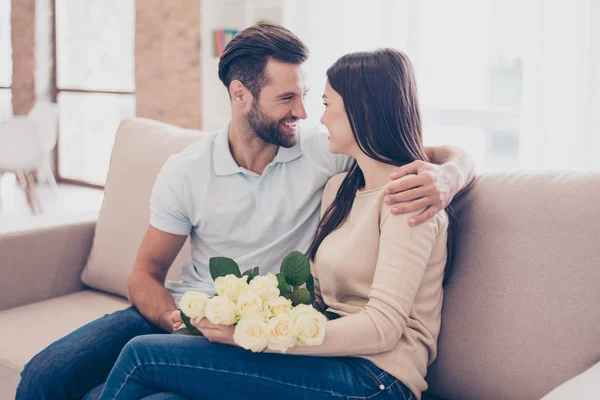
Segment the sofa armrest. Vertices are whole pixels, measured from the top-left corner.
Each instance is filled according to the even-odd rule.
[[[600,362],[599,362],[587,370],[565,382],[543,397],[542,400],[559,400],[582,399],[600,399]]]
[[[97,213],[88,213],[75,216],[66,216],[58,219],[54,218],[50,224],[42,218],[40,222],[19,231],[7,232],[0,232],[0,310],[11,308],[43,300],[78,291],[84,287],[80,277],[92,244]]]

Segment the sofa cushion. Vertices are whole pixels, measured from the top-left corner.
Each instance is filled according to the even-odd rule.
[[[89,322],[115,311],[129,307],[128,302],[121,298],[90,290],[86,290],[44,301],[6,310],[0,312],[0,367],[0,399],[14,399],[16,388],[20,379],[20,373],[25,365],[32,357],[50,344]],[[39,327],[36,329],[27,329],[23,327]],[[43,334],[39,333],[43,326]]]
[[[119,127],[113,149],[104,198],[96,227],[93,244],[87,264],[82,274],[82,280],[88,286],[107,292],[123,296],[127,294],[127,280],[133,268],[139,245],[149,224],[149,201],[155,179],[160,169],[169,156],[179,152],[192,143],[202,139],[203,134],[198,131],[183,129],[155,121],[144,119],[123,120]],[[181,265],[190,258],[189,239],[182,249],[169,272],[169,279],[179,279]]]
[[[450,399],[540,398],[561,383],[589,368],[600,360],[600,214],[597,210],[600,200],[600,173],[536,173],[515,172],[484,175],[454,204],[458,215],[453,272],[446,287],[438,356],[427,376],[431,394]]]

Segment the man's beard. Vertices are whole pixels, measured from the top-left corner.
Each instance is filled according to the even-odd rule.
[[[286,121],[297,121],[297,118],[289,115],[280,120],[274,120],[261,110],[257,102],[254,101],[250,110],[247,115],[248,122],[251,128],[261,140],[267,143],[287,148],[293,147],[297,141],[296,135],[286,134],[283,129],[282,123]]]

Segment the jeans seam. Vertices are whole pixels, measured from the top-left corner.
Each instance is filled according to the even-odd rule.
[[[378,392],[372,395],[365,397],[341,394],[328,390],[324,390],[306,387],[301,385],[297,385],[280,381],[275,379],[263,377],[258,375],[249,374],[241,372],[236,372],[212,368],[182,364],[154,363],[142,363],[136,365],[133,369],[127,376],[124,382],[115,395],[115,399],[120,392],[121,392],[127,381],[137,368],[147,365],[159,366],[176,367],[183,367],[204,370],[215,372],[258,378],[260,380],[265,380],[279,384],[316,392],[325,393],[341,398],[358,399],[370,399],[375,396],[380,394],[382,392]]]
[[[397,382],[400,380],[396,379],[391,383],[387,386],[383,384],[382,379],[385,375],[389,375],[389,373],[382,369],[382,373],[378,376],[376,375],[366,367],[364,366],[363,366],[360,362],[356,364],[367,373],[375,382],[378,387],[382,386],[383,385],[385,389],[389,389],[391,387]],[[378,391],[377,393],[365,398],[370,398],[375,395],[379,393]]]
[[[345,398],[349,399],[364,400],[368,400],[380,395],[383,393],[385,393],[385,390],[381,390],[369,396],[348,396]],[[387,389],[391,388],[394,385],[390,385]]]
[[[126,377],[122,384],[117,391],[114,396],[113,399],[116,399],[117,397],[123,389],[130,377],[130,376],[142,365],[138,364],[134,366],[134,367],[131,371]]]
[[[396,379],[390,384],[387,386],[382,383],[381,378],[387,374],[389,374],[384,370],[382,370],[382,373],[378,376],[366,367],[359,362],[356,364],[375,382],[378,387],[376,392],[371,395],[367,396],[347,396],[348,399],[366,400],[371,399],[383,393],[387,390],[391,388],[400,381]],[[383,385],[384,389],[379,388]]]
[[[397,379],[394,383],[397,387],[401,395],[403,400],[410,400],[413,394],[411,390],[410,393],[408,397],[405,395],[405,390],[406,386],[399,380]]]

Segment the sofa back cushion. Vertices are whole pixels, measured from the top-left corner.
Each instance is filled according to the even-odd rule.
[[[118,129],[111,157],[110,167],[105,188],[105,193],[95,232],[92,248],[85,268],[82,274],[82,281],[90,287],[125,297],[127,293],[127,280],[133,268],[139,246],[149,223],[149,201],[155,179],[160,169],[169,156],[179,152],[189,145],[203,138],[203,134],[198,131],[183,129],[155,121],[139,118],[124,120]],[[181,265],[190,258],[189,238],[169,271],[168,279],[179,279]]]
[[[457,213],[455,252],[452,274],[446,287],[438,356],[428,372],[429,394],[451,399],[538,399],[561,383],[595,364],[600,358],[600,213],[597,209],[600,204],[600,174],[569,172],[537,173],[513,172],[483,175],[454,203]]]

